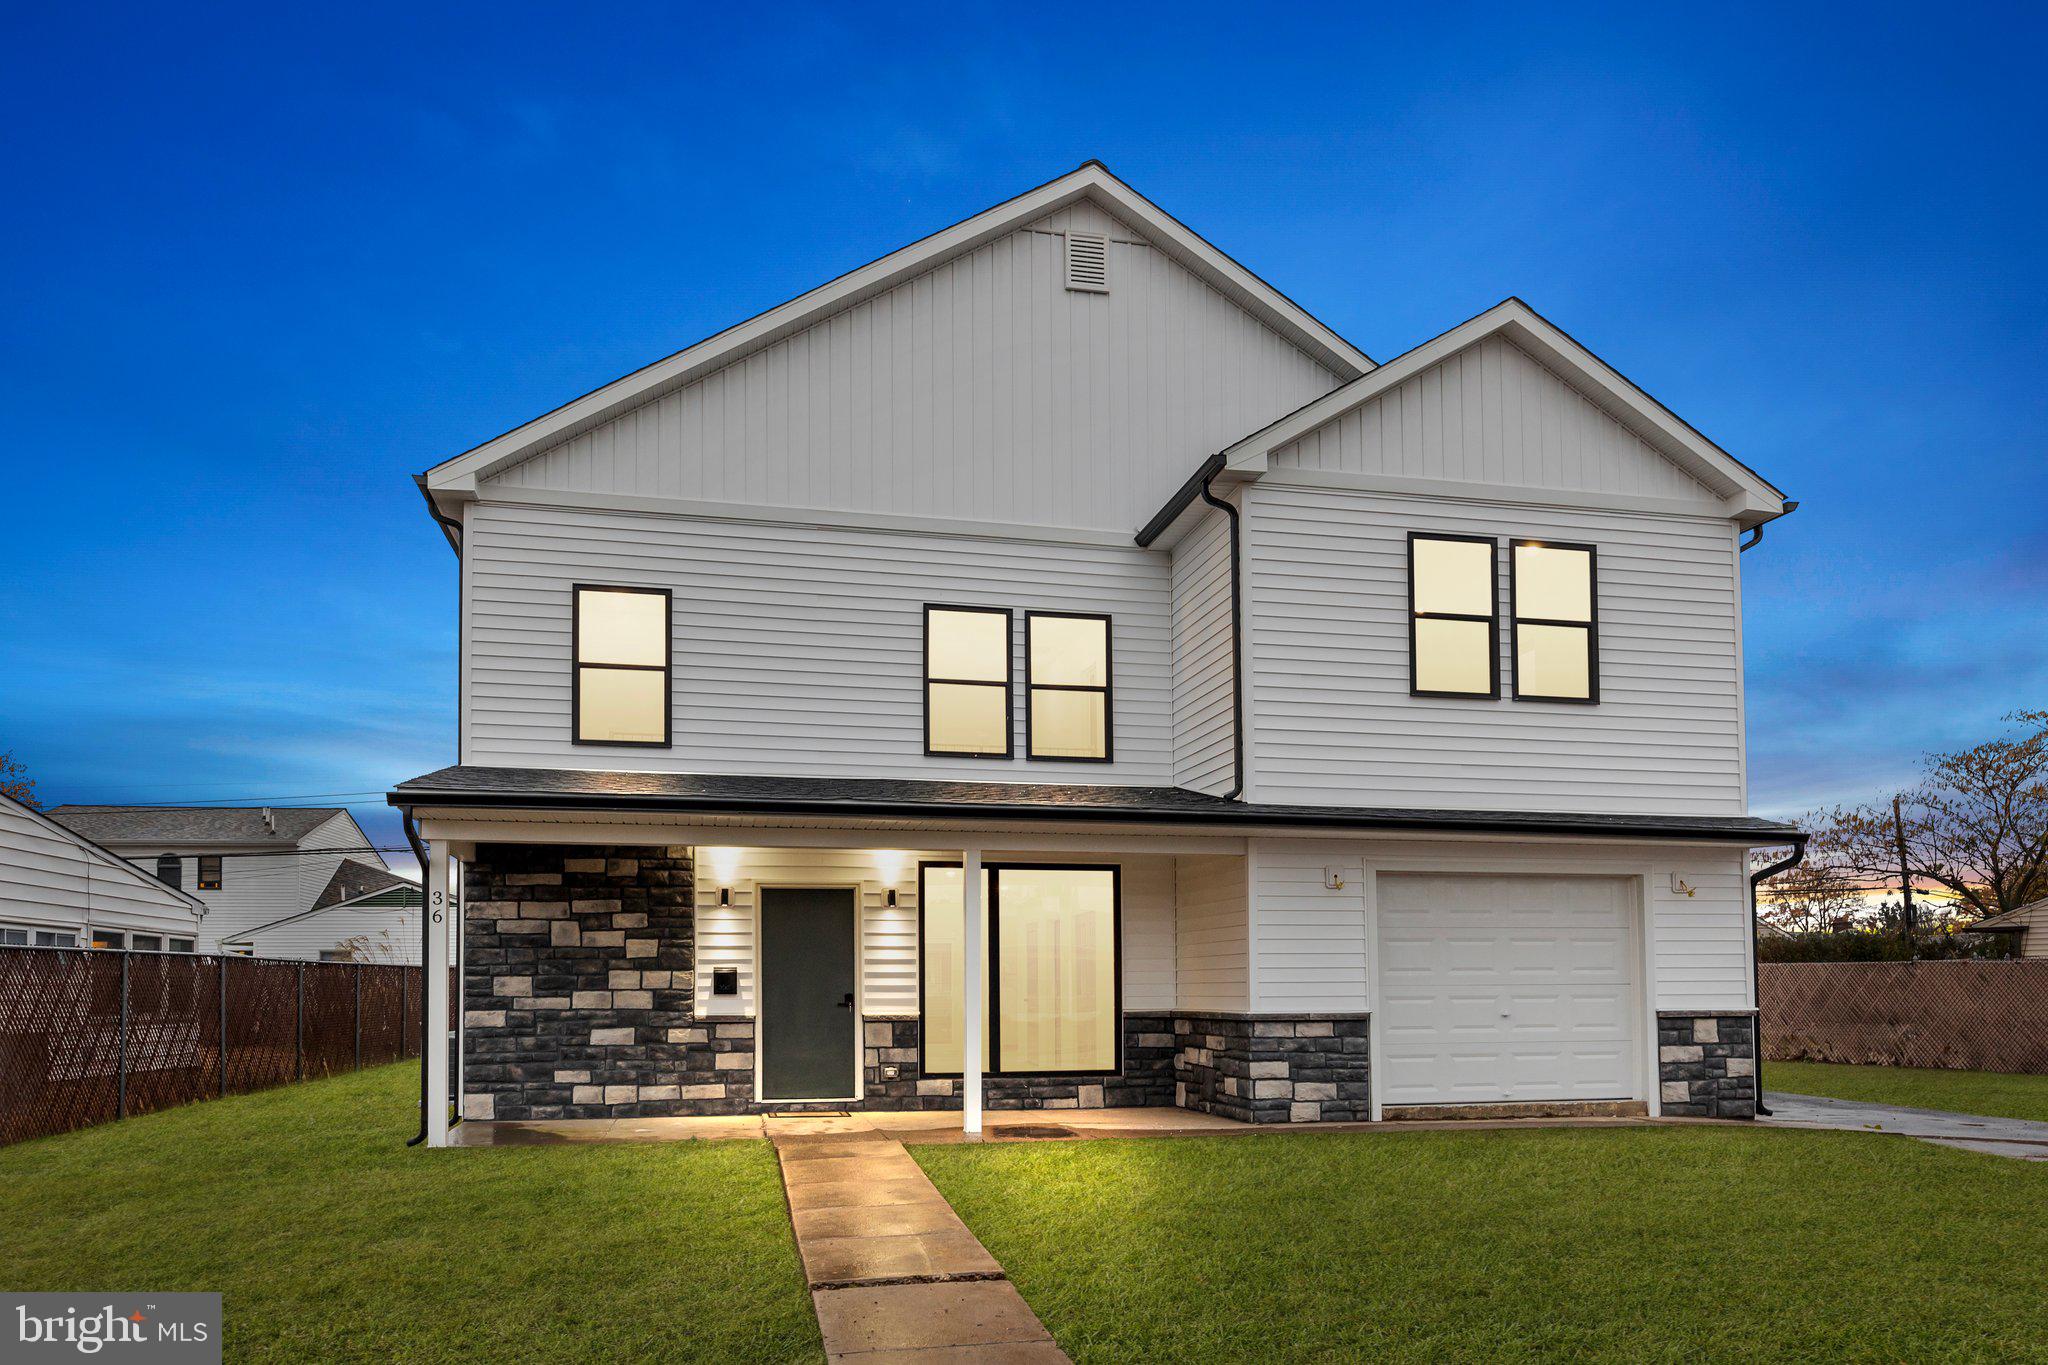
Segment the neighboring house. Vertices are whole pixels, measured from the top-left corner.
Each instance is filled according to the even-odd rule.
[[[218,952],[224,942],[257,927],[310,909],[344,862],[384,869],[386,864],[345,808],[187,807],[64,805],[50,809],[50,817],[156,875],[165,885],[191,893],[209,907],[198,944],[201,952]],[[318,943],[297,956],[317,957],[317,949],[338,946]]]
[[[100,946],[187,952],[196,950],[207,908],[197,897],[168,887],[123,858],[42,813],[8,797],[0,796],[0,947],[25,946],[63,947]]]
[[[429,843],[428,907],[463,896],[465,1115],[488,1119],[726,1113],[795,1106],[902,1108],[1063,1107],[1174,1104],[1265,1123],[1363,1119],[1457,1105],[1588,1104],[1672,1114],[1749,1115],[1755,1102],[1748,852],[1796,833],[1747,813],[1739,581],[1741,539],[1791,509],[1781,493],[1518,300],[1506,301],[1382,366],[1093,162],[437,464],[419,482],[461,565],[459,762],[393,791]],[[444,1012],[436,941],[427,972],[430,1013]],[[432,1097],[451,1082],[430,1057]]]
[[[225,951],[260,957],[416,965],[420,962],[421,932],[419,913],[422,900],[419,885],[385,869],[351,861],[341,863],[310,909],[241,932],[224,940]]]
[[[2017,938],[2012,955],[2021,958],[2048,958],[2048,899],[2041,899],[1977,921],[1963,928],[1960,932],[2011,935]]]

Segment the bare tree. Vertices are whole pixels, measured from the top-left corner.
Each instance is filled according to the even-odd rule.
[[[1896,820],[1892,801],[1829,810],[1819,823],[1833,849],[1835,866],[1878,885],[1903,890],[1904,884],[1936,888],[1975,918],[1999,913],[2048,896],[2048,711],[2013,712],[2004,719],[2019,732],[1952,753],[1929,755],[1924,780],[1899,795]]]
[[[1794,822],[1812,834],[1803,863],[1770,879],[1759,888],[1758,911],[1764,920],[1790,932],[1802,934],[1833,933],[1852,926],[1868,910],[1864,878],[1842,864],[1840,849],[1829,841],[1829,829],[1822,814],[1815,811]],[[1779,860],[1785,849],[1760,850],[1752,855],[1751,868],[1755,872]]]
[[[13,757],[12,752],[0,752],[0,795],[10,798],[33,809],[41,809],[41,804],[35,793],[35,781],[27,776],[27,769]]]

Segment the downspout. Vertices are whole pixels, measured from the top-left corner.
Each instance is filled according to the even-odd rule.
[[[1760,962],[1757,946],[1761,938],[1761,926],[1758,897],[1760,883],[1801,863],[1804,859],[1809,835],[1803,833],[1793,836],[1793,851],[1788,857],[1752,873],[1749,880],[1749,895],[1752,918],[1752,985],[1756,1014],[1753,1030],[1753,1065],[1756,1089],[1756,1113],[1768,1117],[1772,1113],[1763,1103],[1763,1081],[1761,1049],[1762,1017],[1760,983]]]
[[[414,823],[412,806],[400,807],[402,828],[421,869],[422,899],[422,978],[421,1001],[422,1044],[419,1108],[420,1122],[419,1133],[404,1144],[410,1148],[426,1141],[428,1126],[428,1107],[427,1049],[431,1026],[428,1008],[425,977],[426,965],[430,960],[431,915],[426,904],[425,885],[429,874],[429,857]]]
[[[1240,512],[1235,505],[1214,495],[1210,486],[1225,465],[1220,454],[1210,460],[1210,467],[1200,483],[1199,495],[1205,503],[1222,511],[1228,519],[1230,562],[1230,597],[1233,668],[1231,689],[1233,716],[1233,784],[1223,799],[1238,800],[1244,790],[1244,756],[1243,657],[1240,567]]]

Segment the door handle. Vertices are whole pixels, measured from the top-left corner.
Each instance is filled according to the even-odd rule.
[[[849,1010],[853,1010],[855,1003],[855,998],[853,994],[849,992],[842,999],[839,1003],[839,1007]]]

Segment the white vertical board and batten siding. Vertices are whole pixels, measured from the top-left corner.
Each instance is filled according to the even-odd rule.
[[[1534,508],[1287,485],[1278,470],[1250,491],[1245,530],[1246,590],[1257,618],[1251,658],[1257,800],[1314,804],[1718,815],[1744,812],[1732,524],[1725,520],[1561,508]],[[1409,689],[1408,535],[1411,531],[1493,536],[1500,540],[1501,700],[1413,697]],[[1600,703],[1592,705],[1513,701],[1512,630],[1506,619],[1509,538],[1563,539],[1597,545]]]
[[[1230,600],[1231,575],[1229,526],[1223,512],[1211,511],[1173,547],[1171,577],[1172,603],[1174,785],[1210,794],[1222,794],[1232,785],[1234,757],[1232,676],[1234,664]]]
[[[1337,386],[1338,377],[1098,208],[1082,203],[974,250],[506,470],[488,482],[502,497],[515,491],[607,494],[1129,532],[1144,522],[1203,457]],[[1069,227],[1109,235],[1109,289],[1099,295],[1066,289],[1064,231]]]
[[[1496,334],[1450,356],[1384,394],[1272,453],[1271,466],[1321,472],[1441,480],[1705,501],[1716,495],[1514,344]]]
[[[465,551],[470,585],[464,757],[471,764],[736,774],[845,776],[1162,785],[1172,782],[1170,592],[1168,559],[1130,546],[1090,546],[478,503],[469,510]],[[571,585],[577,582],[670,588],[674,594],[673,748],[659,750],[570,744]],[[1005,761],[926,756],[923,735],[923,606],[930,602],[1012,608],[1016,687],[1012,718],[1017,758]],[[1032,609],[1103,612],[1113,616],[1114,764],[1024,760],[1024,611]]]

